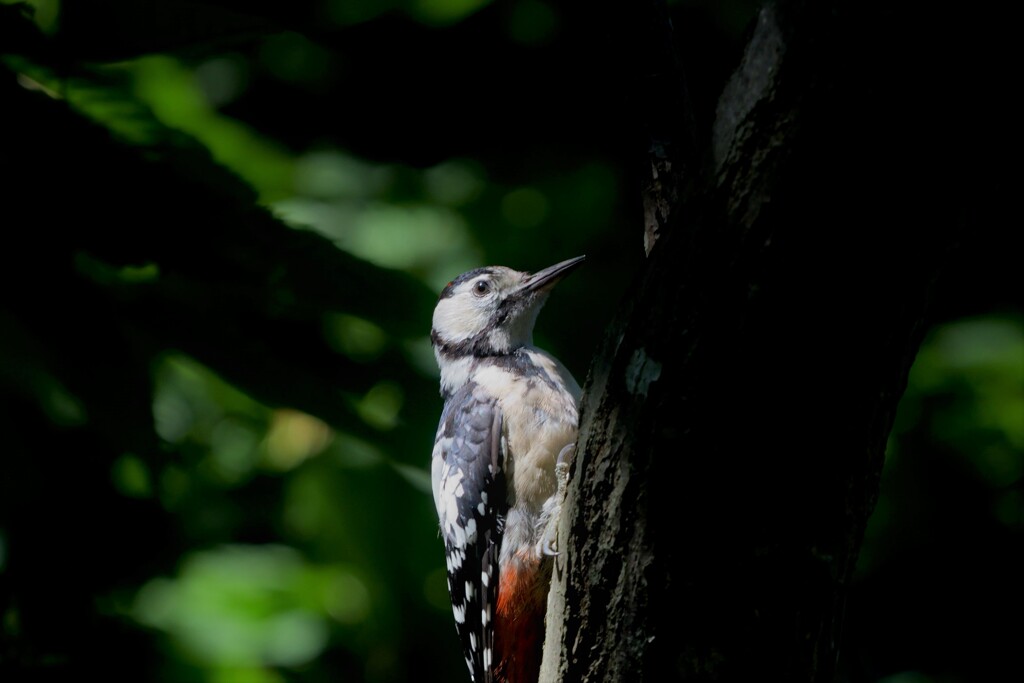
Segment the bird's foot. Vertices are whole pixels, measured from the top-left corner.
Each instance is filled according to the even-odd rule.
[[[558,545],[558,527],[562,504],[568,482],[571,459],[576,443],[571,443],[562,448],[556,460],[555,471],[557,482],[557,491],[544,505],[542,520],[544,524],[544,530],[539,549],[542,555],[555,556],[559,554]]]

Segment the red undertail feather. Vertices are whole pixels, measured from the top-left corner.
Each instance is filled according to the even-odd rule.
[[[532,558],[513,563],[500,574],[495,624],[496,680],[500,683],[535,683],[538,679],[542,653],[546,599],[546,586],[541,576],[539,560]]]

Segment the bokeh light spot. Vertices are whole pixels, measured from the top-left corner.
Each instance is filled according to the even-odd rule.
[[[299,666],[314,659],[327,644],[326,609],[315,606],[328,604],[335,582],[322,580],[326,570],[309,564],[293,549],[277,545],[255,546],[232,545],[190,554],[183,562],[176,578],[158,578],[150,581],[138,592],[131,613],[140,622],[168,633],[194,661],[218,667]]]
[[[257,133],[239,121],[222,115],[213,109],[200,88],[194,72],[175,60],[164,56],[149,56],[133,61],[130,68],[136,77],[136,95],[151,108],[153,114],[168,127],[184,131],[205,144],[217,161],[231,168],[259,192],[261,198],[269,203],[291,195],[293,191],[294,161],[287,151]]]
[[[286,32],[269,37],[262,46],[260,53],[262,63],[269,71],[282,80],[316,90],[330,86],[325,79],[333,70],[329,68],[332,57],[328,50],[302,35],[294,32]]]
[[[325,338],[332,348],[357,361],[366,362],[377,358],[387,345],[388,337],[385,331],[375,324],[365,319],[350,315],[334,313],[328,313],[323,316]]]
[[[521,228],[531,228],[539,226],[545,219],[549,210],[547,198],[536,188],[525,187],[508,192],[501,202],[501,214],[509,224]]]
[[[982,478],[995,487],[1007,486],[1024,476],[1024,322],[1009,318],[987,317],[957,321],[936,328],[922,346],[911,372],[907,392],[899,411],[913,413],[921,411],[921,402],[925,396],[946,396],[946,402],[937,407],[937,419],[930,420],[934,437],[961,452]],[[904,429],[909,420],[899,417],[896,427]]]
[[[245,91],[248,85],[249,78],[247,61],[239,55],[233,54],[226,54],[205,61],[196,68],[195,73],[196,80],[206,99],[211,106],[218,108],[228,104],[239,98]]]
[[[210,456],[215,473],[224,483],[232,484],[240,482],[251,473],[258,461],[259,436],[253,428],[239,420],[228,417],[217,422],[210,434]]]
[[[392,382],[381,382],[371,388],[357,405],[358,414],[369,424],[380,429],[390,429],[396,426],[398,422],[398,416],[403,403],[404,395],[400,386]]]
[[[111,478],[118,491],[127,496],[137,498],[149,497],[152,493],[152,486],[149,471],[143,461],[138,457],[130,453],[126,453],[113,462],[111,470]]]
[[[265,659],[268,664],[293,667],[304,664],[312,660],[324,647],[327,641],[327,630],[323,620],[307,612],[294,610],[279,615],[269,622],[267,629]]]
[[[346,468],[361,469],[372,467],[379,465],[384,461],[384,456],[378,448],[367,442],[346,434],[338,433],[330,449],[331,453],[337,458],[337,462]]]
[[[1009,490],[1003,492],[997,496],[993,504],[993,514],[1002,524],[1009,528],[1019,530],[1024,530],[1024,494],[1016,490]]]
[[[424,336],[416,339],[406,341],[403,345],[403,350],[410,363],[423,375],[430,378],[438,378],[440,374],[433,348],[429,337]]]
[[[340,242],[346,249],[382,266],[398,268],[410,268],[437,257],[440,252],[462,246],[466,241],[467,229],[462,219],[456,214],[444,209],[422,205],[409,207],[381,204],[369,207],[357,216],[352,229],[341,236]]]
[[[364,621],[370,614],[371,604],[370,593],[364,582],[351,572],[339,569],[331,582],[327,595],[327,601],[326,606],[329,613],[339,623],[350,625]]]
[[[337,150],[322,150],[306,153],[296,161],[295,184],[297,193],[305,197],[324,199],[349,198],[356,199],[382,192],[388,187],[392,180],[392,173],[388,167],[370,164]]]
[[[459,21],[488,4],[491,0],[412,0],[409,7],[410,14],[419,21],[432,25],[448,25]]]
[[[333,434],[332,430],[321,420],[299,411],[288,409],[280,409],[273,412],[271,424],[264,443],[267,461],[272,467],[282,470],[291,469],[306,459],[323,451],[330,442]]]
[[[429,196],[438,203],[450,206],[462,206],[477,197],[484,187],[483,171],[475,165],[468,162],[450,160],[442,163],[425,171],[423,178],[425,186]]]
[[[513,39],[523,43],[532,44],[545,42],[552,38],[557,27],[557,16],[548,4],[537,0],[520,0],[513,5],[509,20],[508,28],[509,34]]]
[[[63,426],[78,426],[84,424],[87,420],[86,411],[80,400],[58,382],[54,380],[43,383],[45,387],[40,390],[41,396],[41,403],[47,415],[55,424]]]
[[[61,0],[24,0],[25,4],[30,6],[32,9],[31,17],[34,22],[44,34],[53,34],[59,27],[59,21],[61,4]]]
[[[172,465],[164,468],[160,476],[160,499],[165,508],[174,511],[185,498],[191,487],[189,475],[180,467]]]
[[[444,569],[439,567],[428,573],[423,582],[423,593],[425,598],[429,604],[439,611],[447,614],[451,609],[451,604],[446,582],[448,577]]]

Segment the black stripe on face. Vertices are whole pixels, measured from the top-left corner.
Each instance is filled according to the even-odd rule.
[[[469,356],[482,357],[498,354],[490,347],[489,336],[490,326],[488,328],[468,338],[455,342],[445,342],[435,329],[431,329],[431,344],[446,358],[454,359],[463,358]]]
[[[493,274],[493,269],[489,267],[482,267],[461,274],[447,284],[441,293],[439,299],[443,299],[451,297],[458,286],[467,281],[475,278],[481,275],[488,275]]]

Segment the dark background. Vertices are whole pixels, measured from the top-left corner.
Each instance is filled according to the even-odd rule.
[[[559,286],[541,317],[536,338],[583,380],[594,349],[643,258],[638,179],[648,143],[640,112],[652,86],[632,68],[641,35],[616,4],[467,0],[273,2],[40,2],[29,22],[18,7],[0,4],[0,158],[5,166],[0,304],[0,680],[74,679],[95,674],[110,680],[198,681],[463,680],[466,676],[451,621],[426,467],[440,404],[427,334],[436,293],[459,272],[488,262],[531,270],[586,252],[587,265]],[[881,125],[903,126],[947,153],[950,167],[978,166],[959,201],[938,193],[929,201],[948,202],[964,229],[935,289],[931,331],[919,355],[889,445],[882,489],[848,603],[840,670],[849,681],[968,681],[1020,674],[1024,508],[1024,312],[1012,198],[1020,185],[1002,169],[1017,149],[1007,97],[1011,22],[987,5],[940,16],[929,5],[858,6],[858,18],[886,26],[884,46],[867,43],[846,68],[864,68],[862,102],[875,103]],[[739,57],[757,2],[688,0],[670,4],[700,137],[710,129],[716,98]],[[883,166],[915,153],[897,148]]]

